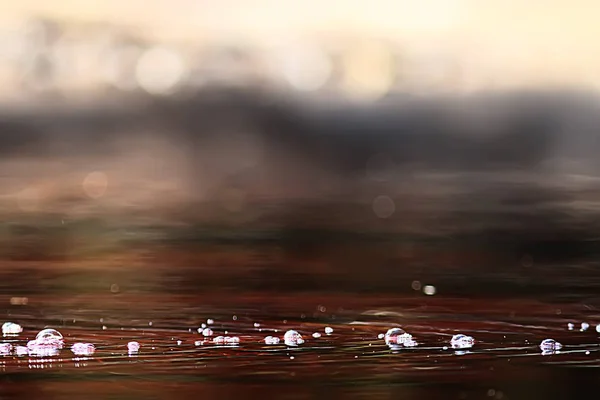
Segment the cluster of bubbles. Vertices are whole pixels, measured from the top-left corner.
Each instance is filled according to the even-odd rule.
[[[64,338],[60,332],[51,328],[47,328],[40,331],[34,340],[30,340],[25,346],[8,343],[0,343],[0,355],[8,355],[46,357],[57,355],[64,345]],[[399,350],[405,348],[412,348],[419,345],[413,336],[400,327],[392,327],[386,333],[377,335],[392,350]],[[235,346],[239,345],[241,339],[236,336],[219,336],[213,337],[214,331],[206,325],[211,325],[215,322],[211,318],[197,330],[205,339],[194,342],[196,346],[212,343],[216,345]],[[264,337],[264,344],[269,345],[277,345],[282,342],[289,347],[296,347],[305,343],[302,334],[295,330],[291,329],[285,332],[283,338],[271,335]],[[449,342],[449,346],[443,346],[444,351],[450,348],[456,350],[456,354],[464,354],[466,349],[472,348],[476,342],[473,337],[463,334],[454,334]],[[97,351],[93,343],[76,342],[71,347],[71,351],[78,356],[91,356]],[[543,355],[559,353],[563,346],[556,340],[549,338],[542,341],[539,346]],[[16,336],[23,332],[23,328],[18,324],[11,322],[7,322],[2,325],[3,336]],[[126,344],[130,356],[137,354],[141,347],[137,341],[131,341]],[[325,327],[323,332],[327,335],[332,335],[334,330],[330,327]],[[581,326],[581,331],[586,331],[590,325],[584,322]],[[318,339],[323,335],[319,332],[314,332],[311,337]],[[568,323],[568,330],[574,330],[574,324]],[[261,325],[255,322],[254,327],[258,329]],[[177,339],[177,345],[182,345],[182,341]],[[595,329],[600,332],[600,325]]]
[[[590,324],[586,322],[582,322],[580,325],[580,331],[583,332],[588,330],[590,326]],[[575,325],[572,323],[568,323],[567,326],[568,330],[572,330],[571,331],[575,329]],[[595,330],[596,328],[596,332],[600,333],[600,324],[597,324]]]

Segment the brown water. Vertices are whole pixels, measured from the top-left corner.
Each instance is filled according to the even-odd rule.
[[[436,398],[571,398],[591,382],[600,360],[595,322],[589,308],[581,305],[549,303],[526,299],[464,299],[440,295],[394,296],[353,296],[331,293],[200,293],[196,295],[134,294],[109,292],[105,294],[68,296],[50,295],[30,295],[27,304],[6,307],[4,319],[20,323],[25,331],[16,338],[5,338],[5,342],[24,345],[44,327],[56,328],[65,336],[65,346],[56,357],[2,356],[1,394],[23,398],[63,398],[83,391],[91,398],[184,398],[209,395],[218,398],[389,398],[398,396]],[[419,346],[392,351],[378,335],[398,325],[414,336]],[[238,346],[217,345],[197,332],[197,327],[212,318],[213,338],[220,335],[237,336],[241,340]],[[282,337],[289,328],[301,333],[306,342],[296,347],[264,344],[264,337],[268,335]],[[458,351],[448,347],[450,338],[457,333],[473,336],[477,343],[471,348]],[[553,338],[565,346],[558,354],[542,355],[538,344],[545,338]],[[97,351],[90,357],[75,356],[69,348],[75,342],[91,342]],[[134,340],[142,345],[138,354],[128,354],[127,343]],[[592,324],[585,333],[579,330],[581,320]],[[10,304],[10,297],[2,296],[0,303]],[[574,331],[567,330],[567,322],[575,322]],[[328,336],[323,330],[326,326],[334,329]],[[321,338],[312,338],[313,332],[321,332]]]

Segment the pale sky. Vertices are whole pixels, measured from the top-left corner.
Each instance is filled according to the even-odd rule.
[[[600,82],[600,57],[596,51],[600,28],[597,18],[600,13],[600,2],[592,0],[323,0],[34,0],[4,1],[0,6],[0,24],[12,18],[35,12],[47,15],[83,20],[103,20],[121,24],[138,25],[156,36],[167,39],[226,40],[249,44],[291,40],[299,36],[317,34],[348,34],[394,38],[405,44],[442,50],[461,51],[479,68],[488,68],[491,75],[498,71],[530,75],[590,76]]]

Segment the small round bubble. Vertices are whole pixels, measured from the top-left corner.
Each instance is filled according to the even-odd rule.
[[[293,330],[289,330],[285,333],[284,338],[284,343],[289,346],[297,346],[303,343],[304,343],[304,341],[302,337],[297,331]]]

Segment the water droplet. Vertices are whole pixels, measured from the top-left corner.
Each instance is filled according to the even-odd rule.
[[[225,337],[221,336],[218,336],[214,338],[213,341],[215,344],[224,344],[225,342]]]
[[[84,356],[88,356],[92,355],[95,351],[95,347],[93,344],[89,343],[75,343],[71,348],[72,352],[77,355]]]
[[[231,345],[238,345],[240,341],[239,337],[235,336],[231,337],[225,337],[225,343]]]
[[[302,337],[297,331],[293,330],[289,330],[285,333],[284,338],[284,343],[289,346],[296,346],[300,345],[305,342],[304,341]]]
[[[329,327],[325,327],[325,329],[324,330],[327,335],[329,335],[333,333],[333,328]]]
[[[23,346],[16,346],[15,348],[15,352],[17,356],[23,356],[28,355],[29,351],[27,347]]]
[[[3,335],[7,336],[8,335],[16,335],[22,332],[23,328],[18,324],[11,322],[7,322],[2,325],[2,329]]]
[[[421,290],[422,286],[420,281],[415,280],[415,281],[412,282],[411,287],[413,290],[417,291]]]
[[[153,324],[153,322],[151,321],[147,324],[150,326],[154,325]]]
[[[214,320],[212,319],[207,319],[207,324],[210,325],[214,324]]]
[[[270,345],[274,345],[279,343],[280,341],[281,340],[277,337],[270,336],[266,336],[264,339],[265,344]]]
[[[182,341],[180,340],[178,340],[177,343],[178,346],[182,344]]]
[[[3,355],[9,355],[12,350],[13,346],[9,343],[0,343],[0,354]]]
[[[260,326],[260,324],[258,323],[254,323],[254,327],[257,328],[261,327]]]
[[[562,344],[554,340],[549,338],[542,341],[539,347],[544,352],[554,352],[562,348]]]
[[[585,322],[582,322],[581,325],[581,331],[585,331],[589,328],[589,324]]]
[[[313,338],[320,338],[321,336],[322,335],[318,332],[316,332],[312,334]]]
[[[590,351],[586,351],[585,354],[588,355],[590,354]]]
[[[135,341],[132,341],[127,344],[128,352],[131,353],[136,353],[138,352],[140,348],[140,344],[139,343]]]
[[[600,325],[599,323],[596,327],[596,330],[599,334],[600,332]]]
[[[400,328],[391,328],[385,333],[384,338],[385,342],[390,348],[395,349],[401,348],[403,346],[408,347],[412,347],[416,346],[416,343],[411,335]]]
[[[213,335],[213,331],[209,328],[204,328],[206,329],[202,330],[202,335],[206,337],[211,336]]]
[[[474,346],[475,341],[473,337],[462,334],[456,334],[458,335],[454,335],[450,341],[452,348],[457,349],[461,349],[470,348]]]
[[[52,328],[48,328],[41,331],[36,335],[35,341],[39,343],[59,344],[62,345],[63,339],[62,334],[58,331]]]
[[[117,294],[115,293],[119,293],[120,290],[119,285],[115,284],[112,284],[110,288],[110,290],[111,292]]]
[[[232,318],[235,322],[237,320],[237,316],[235,315],[234,314]]]
[[[378,335],[378,339],[384,339],[385,335],[386,334],[381,333],[379,334]]]
[[[574,328],[574,324],[572,323],[568,323],[567,326],[568,330],[573,330]]]

